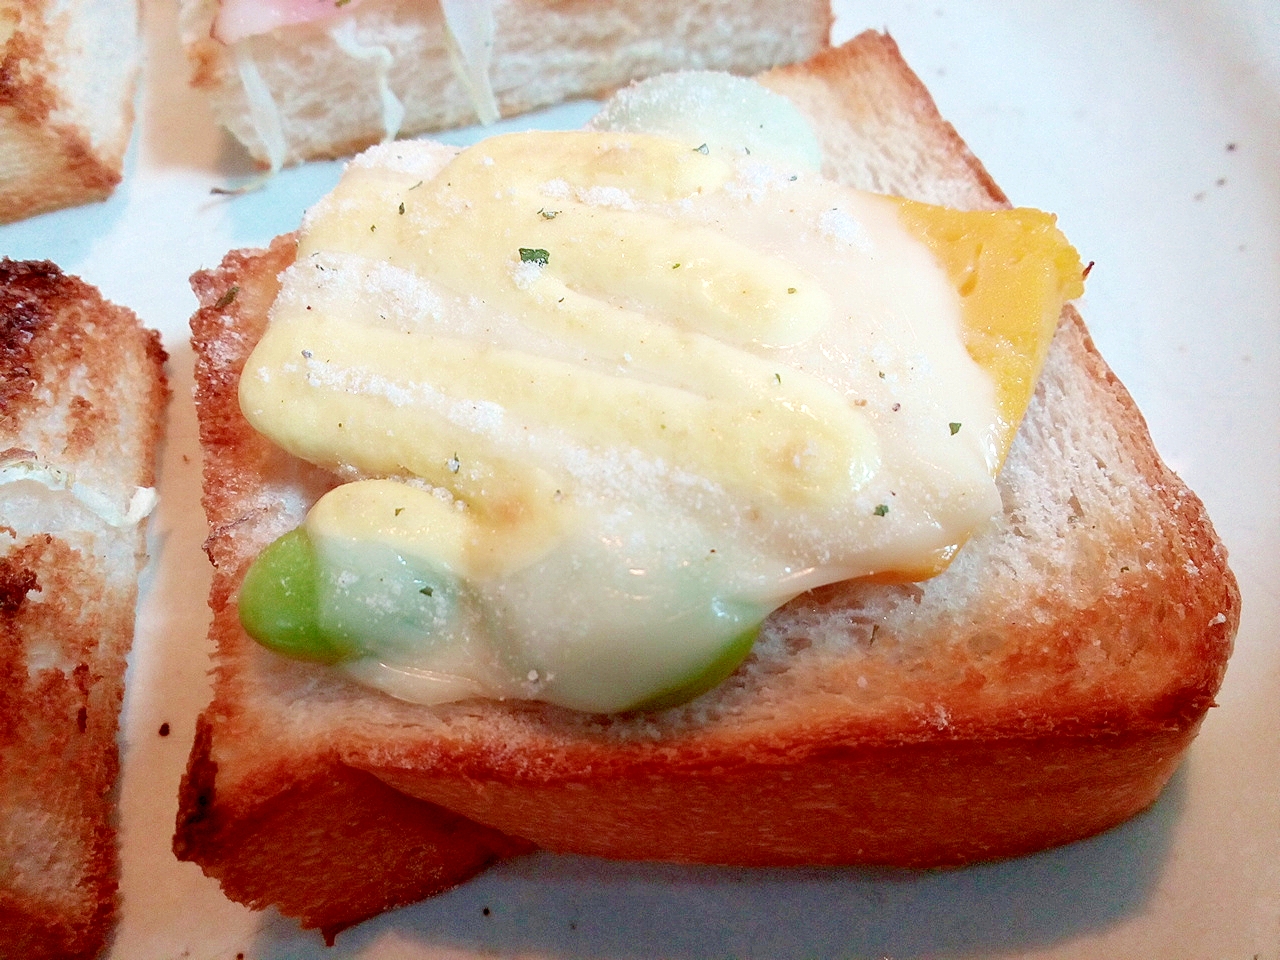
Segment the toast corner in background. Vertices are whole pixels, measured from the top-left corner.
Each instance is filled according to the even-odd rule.
[[[0,224],[61,208],[106,199],[121,180],[124,158],[133,127],[135,86],[140,60],[138,0],[92,0],[75,4],[58,4],[50,0],[0,3]]]
[[[87,958],[98,956],[114,925],[118,866],[115,801],[118,769],[117,734],[127,656],[133,637],[139,571],[146,560],[145,517],[154,501],[155,465],[168,391],[163,368],[166,358],[157,333],[144,329],[132,312],[105,302],[95,289],[46,262],[0,261],[0,957]]]
[[[833,13],[828,0],[712,0],[693,7],[672,0],[638,3],[633,0],[551,3],[534,0],[473,0],[463,29],[481,29],[469,19],[492,15],[491,53],[466,71],[453,56],[441,5],[413,0],[381,0],[313,21],[290,24],[225,43],[218,39],[219,5],[213,0],[181,0],[181,29],[193,86],[207,93],[217,119],[264,169],[349,155],[393,135],[409,136],[475,124],[481,115],[484,96],[473,89],[477,72],[485,77],[498,116],[509,117],[574,99],[603,96],[633,80],[677,69],[715,69],[750,75],[775,65],[801,60],[828,46]],[[389,127],[388,97],[403,107],[403,120]]]

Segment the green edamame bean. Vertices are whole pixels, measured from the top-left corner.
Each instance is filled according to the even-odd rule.
[[[302,527],[275,540],[258,556],[245,575],[239,598],[239,618],[247,633],[266,647],[291,658],[329,664],[354,658],[372,650],[382,655],[398,650],[411,653],[450,636],[449,624],[457,614],[460,585],[445,573],[409,563],[393,552],[371,544],[348,547],[335,567],[328,553],[323,555]],[[734,636],[701,667],[623,710],[651,712],[678,706],[714,688],[732,674],[750,652],[759,631],[758,624]]]
[[[240,622],[248,634],[263,645],[291,658],[329,663],[344,659],[349,653],[345,646],[337,643],[323,631],[318,621],[320,565],[315,548],[303,528],[299,528],[280,537],[267,547],[251,565],[242,584],[238,604]]]
[[[638,712],[651,712],[681,705],[716,687],[731,675],[746,658],[750,652],[759,632],[759,624],[740,634],[724,647],[717,656],[698,673],[642,701],[629,709]]]

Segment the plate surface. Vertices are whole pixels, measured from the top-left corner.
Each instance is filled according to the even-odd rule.
[[[186,277],[236,247],[261,244],[291,228],[338,177],[338,164],[314,164],[279,175],[262,191],[232,199],[210,197],[210,189],[245,173],[244,162],[185,84],[170,2],[146,0],[148,70],[126,182],[109,202],[0,228],[0,256],[53,259],[164,332],[174,388],[157,514],[123,721],[123,916],[112,960],[504,957],[853,958],[1019,957],[1280,960],[1280,320],[1280,10],[1269,0],[1175,2],[839,2],[836,41],[869,27],[888,28],[949,118],[1016,203],[1050,209],[1094,268],[1082,310],[1104,355],[1135,396],[1166,459],[1203,498],[1228,548],[1245,597],[1242,626],[1224,688],[1183,768],[1155,808],[1105,836],[1021,860],[943,873],[685,868],[539,856],[507,863],[448,895],[377,918],[341,935],[334,950],[275,914],[254,914],[224,899],[214,883],[169,853],[177,790],[199,709],[206,700],[206,571],[187,320],[195,305]],[[505,126],[578,126],[591,112],[589,105],[572,105]]]

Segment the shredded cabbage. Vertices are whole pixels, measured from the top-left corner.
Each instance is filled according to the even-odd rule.
[[[406,112],[403,103],[391,89],[388,80],[390,69],[394,62],[392,52],[383,44],[362,44],[356,36],[354,19],[345,19],[330,29],[330,36],[342,51],[355,59],[371,61],[374,67],[383,113],[384,140],[393,140],[398,135]]]
[[[256,63],[242,43],[232,47],[238,75],[246,94],[250,121],[262,142],[269,164],[271,174],[278,172],[283,166],[287,149],[280,112],[269,88],[263,79]]]
[[[500,115],[492,87],[489,73],[495,36],[495,24],[493,14],[493,0],[439,0],[445,23],[446,42],[454,69],[466,88],[481,123],[487,125],[497,121]]]

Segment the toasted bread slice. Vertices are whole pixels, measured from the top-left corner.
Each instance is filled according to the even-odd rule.
[[[94,957],[100,952],[113,925],[117,866],[113,792],[118,766],[116,734],[141,564],[145,561],[145,524],[166,395],[159,335],[143,329],[133,313],[105,302],[95,289],[46,263],[0,261],[0,796],[0,957]]]
[[[449,52],[441,4],[416,0],[378,0],[355,5],[338,17],[283,27],[227,45],[213,36],[220,0],[181,0],[182,31],[195,87],[208,91],[216,117],[262,166],[286,165],[309,159],[349,155],[386,137],[388,117],[380,77],[405,110],[397,131],[409,135],[466,125],[477,121],[477,106]],[[643,3],[632,0],[473,0],[477,11],[492,6],[494,38],[487,72],[498,113],[509,116],[572,99],[600,95],[638,78],[674,69],[717,69],[746,74],[806,58],[827,46],[832,16],[827,0],[715,0],[694,6],[675,0]],[[380,51],[362,58],[341,49],[334,29],[346,30],[363,51]],[[246,92],[260,84],[258,95]]]
[[[933,866],[1012,856],[1088,836],[1118,823],[1152,803],[1182,757],[1220,685],[1238,620],[1239,596],[1223,550],[1198,500],[1160,460],[1132,400],[1096,352],[1075,309],[1066,308],[1038,389],[999,480],[1004,511],[968,543],[946,573],[917,585],[842,583],[803,596],[769,617],[751,656],[727,682],[684,706],[648,715],[591,716],[532,702],[466,702],[424,709],[353,686],[327,668],[278,658],[247,638],[236,621],[236,586],[255,553],[295,524],[336,478],[287,456],[250,430],[237,408],[236,383],[295,245],[283,236],[266,251],[238,252],[193,280],[202,305],[193,320],[213,588],[216,682],[184,783],[175,848],[221,881],[228,896],[259,906],[270,904],[330,933],[373,912],[457,881],[487,859],[528,842],[547,849],[610,857],[729,864],[879,864]],[[852,185],[962,207],[996,207],[1007,202],[884,35],[868,32],[839,48],[761,78],[808,114],[823,141],[828,175]],[[461,838],[460,822],[475,832],[465,856],[415,860],[415,869],[392,874],[433,830]],[[322,856],[328,866],[322,879],[305,866]],[[340,795],[342,804],[307,799]]]
[[[0,222],[6,222],[59,208],[105,199],[121,180],[124,157],[133,126],[135,85],[139,67],[138,0],[80,0],[60,4],[49,0],[0,0]]]

